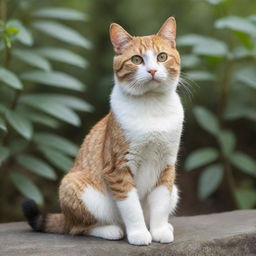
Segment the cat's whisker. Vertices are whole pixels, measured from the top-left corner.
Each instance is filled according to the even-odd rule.
[[[181,71],[180,78],[184,81],[190,86],[191,86],[192,89],[198,89],[200,87],[198,83],[194,80],[190,79],[187,74],[188,73],[182,72]]]

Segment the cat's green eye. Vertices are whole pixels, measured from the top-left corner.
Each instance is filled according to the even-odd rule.
[[[133,56],[131,59],[132,63],[135,63],[133,64],[138,65],[142,63],[143,62],[143,58],[141,56],[137,55]]]
[[[163,53],[158,54],[157,59],[159,62],[165,62],[166,61],[168,57],[167,53],[161,52]]]

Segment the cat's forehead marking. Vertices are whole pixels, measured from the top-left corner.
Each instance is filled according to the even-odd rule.
[[[151,36],[134,37],[133,40],[133,49],[137,49],[142,56],[146,51],[151,50],[156,53],[158,53],[163,50],[169,48],[170,51],[170,47],[167,47],[166,42],[162,40],[162,39],[155,35],[149,35]]]

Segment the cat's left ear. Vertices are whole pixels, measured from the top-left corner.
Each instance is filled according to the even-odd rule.
[[[115,23],[112,23],[110,26],[109,33],[110,31],[110,38],[116,54],[121,54],[122,52],[128,44],[132,39],[132,36],[124,29],[119,25]]]
[[[173,48],[175,47],[176,31],[176,21],[174,17],[169,17],[162,26],[158,32],[157,35],[163,38],[168,40],[171,44]]]

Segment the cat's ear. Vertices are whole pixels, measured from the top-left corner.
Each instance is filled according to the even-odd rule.
[[[115,23],[111,23],[109,31],[110,31],[110,37],[114,50],[117,54],[121,54],[122,52],[130,41],[132,40],[132,36],[125,30],[119,25]]]
[[[173,48],[174,46],[175,48],[176,31],[176,21],[174,17],[169,17],[162,26],[158,32],[157,35],[163,38],[169,40]]]

